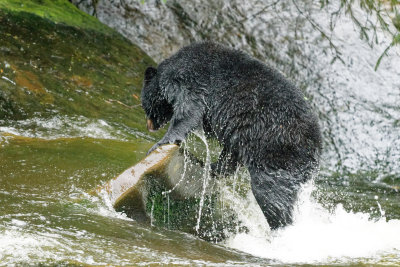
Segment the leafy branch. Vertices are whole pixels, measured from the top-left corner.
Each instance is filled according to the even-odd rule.
[[[330,46],[335,52],[335,56],[332,61],[332,62],[338,59],[343,63],[344,63],[344,61],[341,57],[341,54],[339,48],[334,44],[332,40],[329,36],[312,18],[301,9],[300,8],[297,3],[296,0],[292,0],[293,3],[297,11],[309,21],[313,28],[320,32],[321,35],[327,40],[328,40]]]
[[[377,70],[380,64],[383,57],[386,56],[387,56],[387,52],[394,46],[400,44],[400,33],[398,34],[394,37],[392,42],[384,51],[378,59],[378,60],[374,68],[375,72]]]
[[[339,9],[331,14],[331,31],[334,27],[333,18],[338,17],[343,13],[351,18],[354,24],[359,30],[361,39],[363,39],[373,48],[374,43],[378,43],[377,32],[381,30],[391,35],[393,39],[391,43],[384,51],[379,58],[375,66],[375,71],[377,70],[383,58],[388,55],[388,51],[394,46],[400,44],[400,14],[397,13],[397,7],[400,3],[398,0],[390,0],[391,11],[398,14],[392,19],[393,27],[398,30],[394,33],[388,21],[390,17],[388,12],[388,8],[384,7],[381,0],[341,0]],[[327,39],[330,45],[335,50],[336,55],[340,55],[340,52],[329,37],[315,21],[303,11],[299,7],[295,0],[292,0],[298,12],[306,18],[310,22],[314,29],[318,30],[323,37]],[[359,17],[354,11],[354,5],[356,4],[367,13],[367,17],[363,16]],[[325,7],[329,4],[329,0],[320,0],[321,8]],[[372,38],[369,37],[372,30]],[[374,17],[374,21],[370,19]]]

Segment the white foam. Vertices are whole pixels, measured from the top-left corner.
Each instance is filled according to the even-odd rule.
[[[16,83],[8,78],[4,76],[1,76],[1,78],[13,84],[14,85],[16,85]]]
[[[13,121],[11,125],[5,126],[0,126],[0,132],[10,133],[16,135],[35,138],[56,139],[66,137],[85,137],[107,139],[123,139],[127,135],[116,129],[105,121],[100,119],[91,119],[81,116],[60,116],[58,115],[50,118],[34,118],[23,120]],[[0,121],[0,124],[5,124],[4,122]]]
[[[386,222],[385,217],[376,221],[370,220],[368,214],[347,212],[339,205],[332,214],[319,204],[310,196],[314,187],[311,183],[306,185],[300,195],[294,215],[295,219],[293,225],[270,233],[269,235],[265,235],[266,230],[258,224],[255,228],[254,221],[260,220],[259,216],[261,212],[254,202],[248,208],[246,213],[239,212],[239,217],[250,230],[247,234],[243,233],[232,236],[226,243],[227,246],[258,256],[276,260],[286,263],[302,263],[353,262],[360,258],[371,260],[377,262],[390,254],[400,257],[400,220],[393,220]],[[256,218],[248,218],[253,214],[258,214]]]
[[[3,232],[0,231],[0,262],[6,262],[9,264],[23,262],[31,262],[33,258],[50,259],[55,257],[54,253],[47,249],[53,247],[59,247],[63,245],[53,238],[48,238],[44,236],[29,234],[16,229],[12,229],[10,230],[6,230]]]

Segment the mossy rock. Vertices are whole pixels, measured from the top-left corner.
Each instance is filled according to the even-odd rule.
[[[103,24],[99,23],[97,19],[83,12],[78,9],[68,1],[64,0],[0,0],[0,8],[12,11],[22,12],[20,11],[31,13],[47,19],[55,23],[60,23],[85,29],[89,29],[105,33],[113,33],[113,30]]]
[[[144,221],[153,225],[182,231],[196,235],[206,240],[215,241],[222,241],[229,233],[247,230],[241,227],[236,215],[228,206],[222,207],[220,195],[216,188],[215,177],[208,177],[208,183],[203,195],[205,168],[198,162],[194,161],[194,155],[189,156],[175,145],[164,145],[153,152],[148,156],[116,177],[91,192],[93,194],[106,194],[114,208],[135,220]]]
[[[56,115],[81,116],[88,118],[102,119],[114,125],[132,128],[138,132],[146,132],[143,112],[140,103],[140,93],[144,71],[147,66],[155,65],[154,61],[139,48],[115,31],[102,24],[96,19],[84,13],[67,1],[57,0],[6,1],[2,0],[0,4],[0,119],[5,125],[9,121],[31,118],[48,118]],[[152,134],[158,138],[162,133]]]

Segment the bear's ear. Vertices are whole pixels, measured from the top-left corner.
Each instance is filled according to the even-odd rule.
[[[153,77],[157,74],[157,69],[153,67],[148,67],[145,72],[145,79],[144,77],[145,82],[147,82],[151,81]]]

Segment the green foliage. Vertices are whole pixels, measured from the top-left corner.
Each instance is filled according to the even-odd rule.
[[[114,31],[100,22],[95,18],[85,13],[77,8],[68,1],[66,0],[0,0],[0,9],[12,11],[25,12],[32,13],[57,23],[61,23],[81,28],[94,30],[110,34]]]
[[[366,40],[372,46],[374,42],[378,42],[377,36],[376,34],[377,30],[382,30],[387,33],[391,35],[393,39],[392,43],[387,47],[378,59],[374,69],[377,70],[384,56],[387,56],[387,52],[395,45],[399,44],[398,39],[400,35],[397,33],[392,31],[392,29],[389,24],[390,20],[388,19],[390,16],[387,9],[384,8],[382,1],[372,0],[363,0],[359,1],[360,7],[364,10],[370,15],[374,15],[376,17],[376,21],[371,20],[368,18],[359,18],[352,12],[352,6],[357,2],[353,0],[341,0],[342,6],[346,9],[346,13],[350,16],[354,23],[360,31],[361,38]],[[398,0],[392,0],[391,5],[392,9],[395,8],[398,3]],[[394,18],[393,24],[398,31],[399,29]],[[368,34],[371,33],[372,37]]]
[[[393,19],[393,21],[392,19],[394,25],[399,32],[400,30],[400,13],[397,13]]]
[[[378,59],[377,63],[376,64],[374,70],[375,68],[375,72],[377,70],[380,64],[383,57],[388,55],[387,54],[387,53],[390,49],[391,48],[396,45],[400,44],[400,33],[398,34],[397,35],[393,37],[393,40],[391,44],[387,47],[386,48],[379,58]]]
[[[388,51],[394,46],[399,44],[398,39],[400,27],[400,17],[396,12],[399,4],[398,0],[390,0],[390,9],[380,0],[361,0],[357,1],[353,0],[341,0],[339,9],[331,14],[331,30],[333,30],[335,23],[343,13],[351,18],[354,24],[360,32],[360,38],[364,40],[372,47],[379,42],[377,32],[381,30],[392,36],[393,40],[391,44],[387,47],[378,59],[375,68],[376,71],[379,66],[382,59],[386,56]],[[329,34],[325,33],[318,25],[309,18],[307,18],[312,23],[313,27],[320,31],[323,37],[329,40],[331,46],[336,52],[337,56],[334,60],[337,58],[341,60],[340,56],[340,52],[333,42],[330,39]],[[354,8],[357,5],[367,13],[367,16],[361,16],[356,13]],[[329,4],[329,0],[320,0],[320,4],[321,8],[325,8]],[[397,15],[392,20],[394,27],[391,24],[389,10]],[[295,1],[293,0],[299,11],[300,11]],[[393,27],[398,31],[393,31]]]

